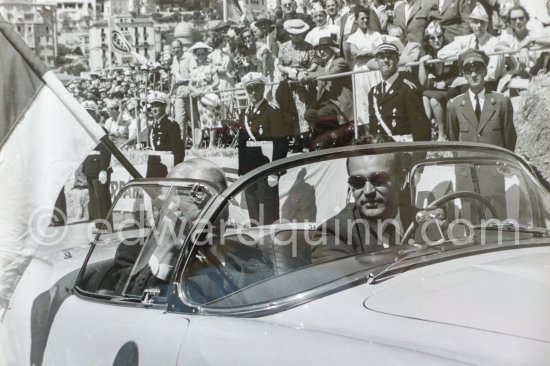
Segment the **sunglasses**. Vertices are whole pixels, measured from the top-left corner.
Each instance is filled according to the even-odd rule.
[[[288,3],[286,4],[282,4],[282,7],[289,8],[293,7],[292,6],[292,3]]]
[[[207,52],[196,52],[195,54],[198,56],[204,56],[208,54]]]
[[[375,188],[387,186],[391,182],[391,178],[390,174],[383,172],[374,173],[370,178],[366,178],[362,176],[356,175],[348,177],[348,183],[350,187],[356,190],[365,188],[366,182],[370,182]]]
[[[397,54],[393,52],[389,51],[385,51],[387,52],[381,52],[376,54],[375,58],[378,60],[392,60],[397,57]]]
[[[523,16],[518,17],[510,18],[511,23],[512,22],[519,21],[524,21],[525,17]]]

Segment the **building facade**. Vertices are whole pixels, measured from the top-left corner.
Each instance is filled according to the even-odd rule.
[[[128,16],[113,17],[114,22],[119,29],[136,52],[140,55],[151,61],[155,61],[161,50],[160,33],[155,31],[154,24],[152,20],[148,18],[133,18]],[[100,20],[93,23],[89,31],[89,62],[91,71],[97,71],[109,67],[110,58],[113,66],[131,63],[135,62],[134,57],[128,54],[121,54],[109,49],[109,26],[107,20]],[[111,57],[108,56],[111,50]]]
[[[0,15],[7,21],[13,25],[16,31],[23,39],[26,43],[40,58],[48,67],[54,67],[56,58],[58,53],[57,26],[57,14],[55,2],[47,2],[37,3],[29,1],[6,1],[0,0]]]

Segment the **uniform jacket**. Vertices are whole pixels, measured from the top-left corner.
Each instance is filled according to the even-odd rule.
[[[103,143],[99,143],[95,149],[93,153],[87,156],[83,164],[83,173],[88,177],[93,177],[97,178],[100,172],[103,171],[110,173],[112,172],[112,168],[110,167],[112,154]],[[106,129],[104,127],[103,130],[107,133]]]
[[[394,24],[401,26],[405,31],[408,40],[421,43],[424,37],[424,31],[429,22],[430,15],[434,15],[437,10],[438,2],[437,0],[413,0],[409,16],[406,20],[405,13],[405,1],[403,1],[396,3],[394,9]]]
[[[257,141],[273,141],[273,153],[271,160],[272,161],[286,157],[288,150],[288,145],[286,137],[293,134],[293,130],[291,124],[284,118],[281,110],[264,99],[257,109],[251,112],[249,106],[242,112],[239,118],[240,125],[239,134],[238,152],[239,158],[239,175],[243,175],[256,168],[270,162],[269,158],[262,153],[261,147],[246,147],[247,141],[252,141],[244,124],[248,125],[254,137]]]
[[[350,76],[331,79],[332,80],[320,80],[317,84],[317,101],[319,104],[327,102],[333,103],[335,105],[348,117],[353,116],[353,106],[352,81]],[[315,78],[320,76],[331,75],[350,71],[350,68],[347,62],[341,57],[331,59],[328,63],[322,70],[309,74],[309,78]]]
[[[486,92],[480,119],[478,123],[468,92],[466,92],[449,101],[447,107],[447,121],[449,129],[449,136],[450,140],[458,141],[487,143],[505,148],[514,151],[517,137],[515,128],[513,122],[513,112],[512,105],[509,98],[501,94],[493,92]]]
[[[465,35],[472,33],[469,23],[469,16],[476,3],[469,0],[445,0],[438,14],[442,28],[444,32],[444,36],[446,43],[452,42],[456,36]]]
[[[414,141],[429,141],[431,137],[430,124],[424,110],[421,95],[414,84],[406,79],[400,74],[386,93],[382,95],[382,82],[378,84],[370,90],[368,98],[369,100],[369,129],[372,134],[387,135],[384,129],[379,123],[375,110],[375,104],[377,104],[379,114],[393,135],[403,135],[412,134]]]
[[[155,121],[152,128],[150,130],[149,141],[154,151],[169,151],[173,153],[174,157],[174,166],[182,162],[184,158],[185,149],[184,144],[181,138],[181,131],[179,125],[165,115],[158,121]]]

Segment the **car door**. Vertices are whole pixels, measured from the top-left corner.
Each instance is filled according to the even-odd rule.
[[[167,297],[172,293],[171,273],[172,267],[192,224],[187,218],[190,211],[197,211],[211,196],[211,188],[201,184],[198,190],[196,182],[179,182],[174,187],[158,184],[131,184],[118,195],[107,222],[108,229],[98,236],[79,275],[72,295],[65,298],[56,314],[50,329],[44,353],[43,365],[54,365],[156,364],[163,365],[176,364],[178,352],[189,323],[186,315],[167,313]]]

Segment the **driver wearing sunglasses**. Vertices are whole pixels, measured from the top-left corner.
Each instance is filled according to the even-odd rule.
[[[359,253],[380,250],[389,246],[398,244],[402,230],[401,216],[399,208],[399,190],[404,180],[401,160],[398,155],[388,154],[380,155],[367,155],[348,158],[347,162],[349,195],[352,199],[340,213],[324,222],[317,230],[315,241],[316,245],[312,251],[312,261],[321,262]]]

